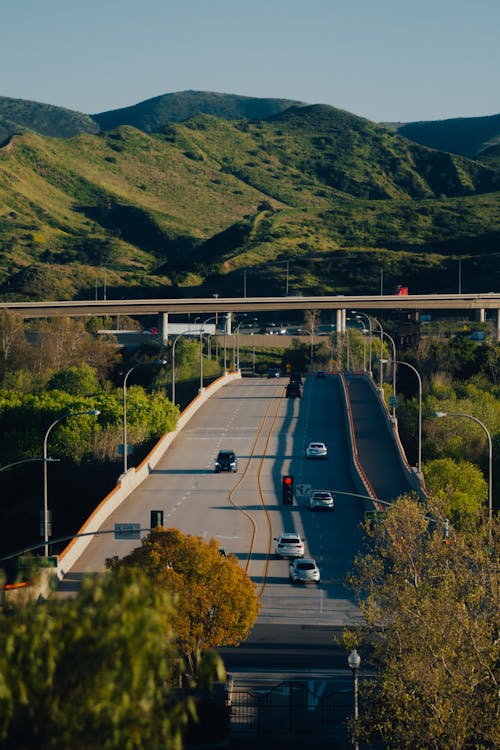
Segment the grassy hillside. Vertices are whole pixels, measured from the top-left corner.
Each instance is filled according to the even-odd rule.
[[[383,265],[388,283],[411,277],[413,289],[443,290],[458,256],[468,263],[471,290],[494,288],[500,230],[499,171],[463,158],[419,146],[368,121],[330,107],[293,107],[264,121],[233,121],[202,115],[180,124],[172,124],[151,135],[127,126],[96,135],[89,134],[63,140],[28,134],[17,136],[0,151],[0,294],[4,299],[93,297],[106,267],[108,296],[241,293],[242,269],[248,269],[248,293],[275,293],[283,278],[285,258],[291,262],[291,281],[296,292],[354,290],[377,291],[379,270]]]
[[[395,124],[394,127],[398,133],[418,143],[436,149],[450,152],[481,161],[490,148],[500,145],[500,114],[484,117],[456,118],[439,121],[429,121]]]
[[[176,123],[188,120],[199,114],[206,114],[229,120],[246,119],[263,119],[282,111],[293,105],[299,105],[300,102],[284,99],[258,98],[210,92],[184,91],[185,92],[170,93],[146,100],[130,107],[113,110],[91,116],[103,131],[113,129],[122,125],[130,125],[149,133],[156,131],[169,123]]]
[[[6,142],[13,134],[31,131],[44,135],[66,138],[83,133],[95,133],[99,131],[99,127],[90,116],[64,108],[36,102],[0,96],[0,145]]]

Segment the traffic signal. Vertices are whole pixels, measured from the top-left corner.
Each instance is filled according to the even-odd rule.
[[[163,527],[164,517],[164,510],[150,510],[150,521],[151,521],[150,525],[151,529],[155,529],[158,527]]]
[[[293,505],[294,487],[293,480],[293,476],[289,475],[284,475],[282,479],[282,501],[284,505]]]

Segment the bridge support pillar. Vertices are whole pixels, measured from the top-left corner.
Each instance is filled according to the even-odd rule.
[[[497,313],[496,330],[496,340],[498,344],[500,341],[500,309],[497,309]]]
[[[483,308],[479,308],[481,309],[476,310],[476,318],[479,322],[484,323],[485,321],[485,309]]]
[[[225,330],[227,335],[231,335],[232,333],[232,314],[233,313],[230,312],[226,313],[226,326]]]
[[[159,313],[159,323],[158,328],[160,333],[162,344],[166,345],[168,341],[168,313]]]
[[[338,309],[336,312],[336,333],[338,334],[342,334],[343,332],[343,317],[342,313],[346,310],[342,311],[342,309]]]

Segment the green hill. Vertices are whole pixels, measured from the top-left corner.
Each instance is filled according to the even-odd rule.
[[[188,120],[200,114],[206,114],[229,120],[246,119],[263,119],[280,112],[293,105],[298,106],[300,102],[284,99],[258,98],[210,92],[186,91],[167,94],[146,100],[130,107],[113,110],[93,115],[92,117],[102,130],[110,130],[123,125],[130,125],[151,134],[169,123],[176,123]]]
[[[500,114],[491,116],[464,118],[454,118],[441,121],[429,121],[406,123],[398,123],[393,125],[399,134],[423,145],[436,149],[455,153],[473,159],[483,160],[490,148],[500,145]]]
[[[291,287],[295,292],[336,293],[352,290],[376,293],[381,266],[388,284],[411,279],[411,290],[445,290],[458,256],[468,263],[468,282],[474,291],[495,289],[499,266],[496,254],[500,237],[499,171],[458,156],[422,147],[367,120],[328,106],[295,106],[262,121],[231,120],[202,115],[151,134],[126,126],[107,132],[63,139],[43,137],[30,133],[16,136],[0,152],[0,294],[3,299],[94,297],[105,266],[108,296],[168,296],[242,293],[242,270],[248,270],[248,293],[273,294],[282,284],[286,258],[290,264]]]
[[[0,144],[5,143],[13,134],[31,131],[39,134],[63,138],[67,138],[83,133],[97,133],[100,129],[90,116],[64,108],[30,101],[5,97],[0,96]]]

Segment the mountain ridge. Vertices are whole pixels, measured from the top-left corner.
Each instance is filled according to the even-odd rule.
[[[86,114],[54,105],[0,96],[0,144],[4,143],[15,133],[31,131],[54,137],[69,137],[85,132],[98,132],[129,124],[147,132],[153,132],[170,123],[185,121],[198,114],[211,114],[227,119],[265,119],[297,106],[312,106],[308,103],[288,99],[251,97],[224,93],[188,90],[160,95],[126,107],[93,114]],[[378,124],[417,143],[482,161],[496,167],[500,165],[497,147],[500,143],[500,114],[481,117],[456,118],[434,121],[426,121],[383,123]]]
[[[500,240],[500,172],[472,160],[420,146],[371,121],[325,105],[290,107],[264,120],[230,120],[203,113],[181,123],[170,123],[150,135],[127,124],[98,134],[88,133],[64,139],[28,133],[14,136],[0,152],[0,294],[3,299],[41,299],[94,297],[97,276],[106,268],[108,295],[122,296],[184,296],[229,295],[237,290],[243,269],[258,282],[259,294],[271,293],[282,276],[284,257],[291,262],[291,288],[317,293],[344,293],[350,289],[374,293],[381,264],[388,282],[411,277],[413,290],[446,289],[448,271],[457,255],[470,265],[468,277],[477,289],[491,286],[498,274],[498,263],[483,273],[480,259],[493,259]]]

